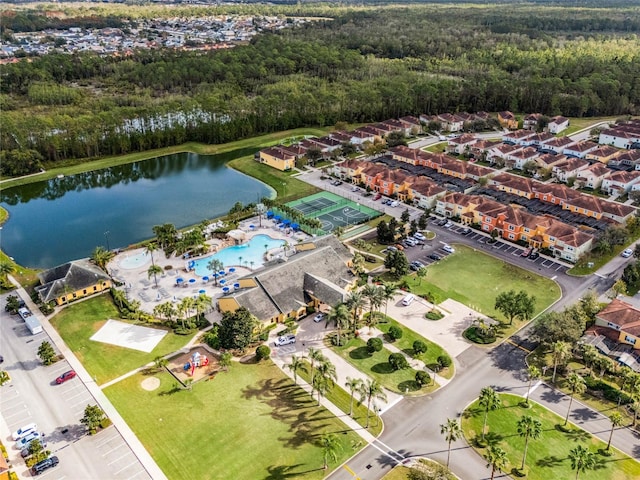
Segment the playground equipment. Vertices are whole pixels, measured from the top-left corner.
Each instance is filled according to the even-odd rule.
[[[183,370],[186,371],[191,370],[190,376],[194,376],[195,368],[198,367],[203,367],[209,365],[209,360],[206,355],[202,355],[197,351],[193,353],[190,362],[185,363]]]

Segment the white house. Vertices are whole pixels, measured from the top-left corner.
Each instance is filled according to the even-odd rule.
[[[629,192],[635,185],[639,185],[640,189],[640,171],[632,170],[634,171],[616,171],[611,173],[608,177],[603,180],[601,189],[610,194],[617,193]]]
[[[640,132],[627,131],[623,131],[619,129],[609,129],[601,132],[599,138],[599,144],[610,145],[622,149],[630,149],[633,144],[640,142]]]
[[[553,134],[557,134],[565,130],[569,127],[570,122],[568,118],[561,116],[557,116],[552,118],[547,127],[549,132]]]

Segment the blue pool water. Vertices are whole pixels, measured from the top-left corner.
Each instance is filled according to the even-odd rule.
[[[119,267],[126,269],[135,269],[141,267],[151,260],[150,254],[146,252],[141,252],[134,255],[129,255],[122,259],[118,263]]]
[[[194,267],[195,273],[200,276],[210,275],[213,273],[206,265],[214,258],[220,260],[225,268],[240,265],[240,257],[242,257],[242,266],[251,266],[253,261],[253,268],[263,265],[265,251],[274,248],[283,246],[286,242],[283,240],[276,240],[267,235],[262,234],[254,236],[249,242],[240,245],[228,247],[212,255],[196,260]]]

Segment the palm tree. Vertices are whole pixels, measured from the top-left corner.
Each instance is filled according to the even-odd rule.
[[[324,358],[319,364],[318,364],[313,386],[316,390],[318,395],[318,405],[319,407],[321,397],[328,391],[330,386],[333,386],[334,382],[337,378],[336,368],[328,359]]]
[[[215,284],[217,287],[218,283],[218,272],[224,268],[223,262],[216,258],[212,258],[207,264],[207,269],[212,272],[215,280]]]
[[[388,400],[384,392],[381,385],[375,380],[367,378],[363,383],[360,391],[361,395],[361,401],[364,401],[366,398],[367,406],[367,415],[365,428],[369,428],[370,413],[370,409],[372,400],[378,399],[384,401]]]
[[[583,377],[573,372],[567,379],[567,385],[571,391],[569,407],[568,408],[564,424],[565,425],[567,424],[569,416],[571,409],[573,398],[576,393],[583,393],[586,389],[586,385]]]
[[[146,244],[145,249],[145,253],[149,253],[151,258],[152,265],[155,265],[153,254],[154,251],[158,250],[158,245],[154,242],[150,242]]]
[[[249,263],[250,265],[250,269],[252,272],[253,268],[253,267],[255,263],[254,261],[250,261]]]
[[[322,396],[329,390],[329,386],[331,385],[331,381],[327,378],[323,376],[318,373],[314,378],[312,387],[313,391],[317,392],[317,405],[320,406],[320,401]]]
[[[242,262],[243,258],[242,256],[237,257],[239,258],[239,264],[240,268],[242,266]]]
[[[362,294],[366,299],[368,303],[369,307],[369,317],[373,317],[373,311],[376,305],[377,300],[376,298],[378,294],[378,287],[372,284],[367,284],[362,290]]]
[[[321,437],[320,442],[323,454],[323,469],[327,470],[329,461],[330,460],[334,462],[338,460],[338,455],[342,450],[342,445],[338,438],[335,434],[326,434]]]
[[[292,371],[294,376],[294,382],[297,386],[297,374],[298,370],[307,371],[306,365],[301,357],[297,357],[296,355],[292,355],[290,363],[285,365],[288,369]]]
[[[445,440],[447,441],[448,445],[448,452],[446,466],[449,467],[451,446],[452,442],[458,440],[462,435],[462,430],[459,423],[456,419],[447,419],[447,423],[440,425],[440,430],[441,434],[445,436]]]
[[[199,294],[197,298],[195,299],[195,303],[194,308],[195,306],[196,314],[199,316],[203,314],[211,308],[213,301],[212,297],[205,294]]]
[[[519,436],[525,438],[525,442],[522,463],[520,469],[524,469],[525,465],[529,438],[538,439],[542,432],[542,424],[539,420],[525,414],[517,423],[517,432]]]
[[[338,345],[341,345],[341,330],[348,325],[349,317],[349,313],[348,309],[344,303],[340,303],[332,308],[329,313],[326,320],[326,325],[333,323],[335,324],[337,331],[337,339]]]
[[[482,434],[482,440],[484,440],[487,420],[488,414],[490,410],[498,409],[501,405],[501,400],[499,396],[492,387],[485,387],[481,389],[479,400],[479,404],[484,410],[484,416]]]
[[[425,278],[428,272],[426,268],[424,267],[420,267],[417,271],[416,273],[417,277],[419,280],[419,285],[421,285],[421,282],[423,278]]]
[[[635,427],[637,423],[638,414],[640,411],[640,400],[636,399],[631,406],[633,410],[634,414],[633,419],[633,427]]]
[[[579,474],[586,471],[595,468],[595,458],[594,453],[590,451],[582,445],[578,445],[578,446],[570,450],[568,458],[570,459],[571,465],[572,470],[576,470],[576,475],[575,479],[578,480]]]
[[[592,376],[593,364],[598,355],[597,349],[592,345],[583,345],[582,350],[582,355],[585,362],[589,368],[589,375]]]
[[[357,327],[359,317],[361,310],[366,306],[366,301],[362,292],[358,291],[352,291],[346,301],[345,304],[353,316],[351,327],[353,332]]]
[[[345,386],[349,389],[351,398],[350,399],[350,409],[349,416],[353,416],[353,407],[354,395],[357,391],[361,390],[363,383],[361,379],[347,377],[346,379]]]
[[[531,385],[534,379],[539,379],[541,376],[541,371],[536,366],[532,365],[530,365],[527,370],[529,381],[528,388],[525,400],[525,402],[528,406],[529,402],[529,397],[531,389]]]
[[[388,302],[394,298],[395,293],[397,289],[397,284],[394,282],[383,282],[382,287],[382,294],[381,296],[384,302],[385,308],[385,317],[387,314]]]
[[[11,262],[7,261],[0,261],[0,276],[1,278],[5,278],[15,270],[14,266]]]
[[[499,447],[499,446],[493,445],[489,446],[485,455],[485,459],[486,459],[488,463],[486,468],[491,467],[491,475],[490,479],[493,480],[496,471],[501,472],[506,470],[508,463],[506,451]]]
[[[571,346],[569,343],[562,341],[557,341],[552,344],[552,353],[554,365],[552,379],[552,383],[555,383],[556,374],[557,366],[565,362],[571,352]]]
[[[610,420],[612,425],[609,438],[608,443],[606,450],[609,451],[610,449],[613,433],[615,428],[619,427],[623,424],[624,420],[623,416],[618,412],[613,412],[609,417]]]
[[[316,362],[321,363],[325,358],[321,351],[312,347],[308,351],[308,356],[310,363],[311,367],[310,378],[310,384],[312,387],[312,396],[313,394],[314,378],[315,368]]]
[[[91,260],[99,267],[104,270],[107,264],[113,257],[113,253],[107,250],[101,246],[97,246],[93,251],[91,255]]]
[[[148,278],[150,278],[153,276],[155,284],[155,288],[157,289],[158,287],[157,278],[157,274],[161,274],[163,270],[162,269],[159,265],[152,264],[147,270]]]

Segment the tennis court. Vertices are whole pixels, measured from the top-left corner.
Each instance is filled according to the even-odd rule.
[[[327,234],[338,227],[346,227],[363,223],[382,214],[381,213],[358,203],[325,191],[287,203],[288,206],[302,213],[305,217],[318,219],[322,224],[321,231]]]

